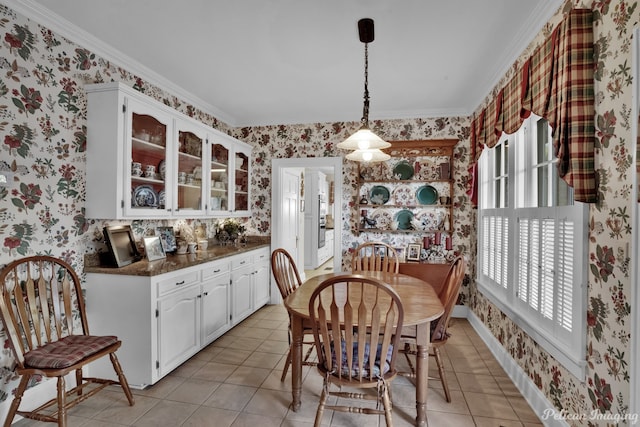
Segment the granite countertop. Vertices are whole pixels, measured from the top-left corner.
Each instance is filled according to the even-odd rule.
[[[261,242],[246,243],[246,246],[211,246],[205,251],[198,251],[194,254],[186,254],[182,255],[174,254],[167,254],[166,258],[153,261],[146,260],[146,258],[126,266],[118,267],[101,266],[98,254],[85,255],[85,273],[95,273],[121,275],[144,276],[153,276],[163,274],[212,261],[239,254],[263,247],[269,247],[269,243]]]

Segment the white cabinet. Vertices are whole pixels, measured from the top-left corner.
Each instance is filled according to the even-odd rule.
[[[305,253],[304,256],[304,268],[310,270],[318,268],[322,263],[320,257],[321,252],[323,248],[319,248],[320,219],[320,215],[326,215],[328,204],[327,196],[328,190],[328,184],[326,174],[320,171],[310,170],[306,174],[305,181],[305,185],[304,244]]]
[[[156,382],[256,310],[268,299],[268,289],[262,288],[263,283],[267,288],[270,275],[268,260],[269,248],[265,247],[154,276],[148,276],[87,272],[86,287],[87,313],[91,327],[90,332],[97,335],[116,335],[124,342],[117,354],[130,384],[135,387],[144,387]],[[98,360],[91,365],[91,375],[115,378],[109,360]]]
[[[88,96],[87,119],[87,216],[91,218],[112,219],[130,219],[223,216],[249,216],[251,146],[214,129],[118,82],[84,86]],[[224,147],[225,152],[217,156],[215,147]],[[216,186],[216,182],[224,182],[224,187]]]
[[[325,236],[325,245],[321,248],[318,249],[318,265],[321,265],[325,263],[333,257],[334,247],[334,229],[327,229]]]

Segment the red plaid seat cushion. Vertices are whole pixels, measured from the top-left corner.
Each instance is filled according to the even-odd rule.
[[[101,336],[71,335],[54,342],[49,343],[25,354],[25,366],[33,368],[49,368],[58,369],[68,367],[104,349],[118,341],[117,336]]]

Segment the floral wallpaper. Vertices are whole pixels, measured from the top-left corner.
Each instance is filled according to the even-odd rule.
[[[85,218],[85,175],[86,127],[86,101],[83,84],[118,80],[182,112],[253,145],[252,216],[246,223],[251,235],[270,235],[271,158],[343,156],[334,146],[359,128],[359,123],[321,123],[233,129],[219,120],[93,53],[88,48],[65,39],[7,7],[0,5],[0,170],[11,172],[13,180],[8,187],[0,187],[0,266],[22,256],[49,254],[66,259],[82,274],[84,255],[103,250],[101,228],[112,221]],[[373,128],[388,140],[451,138],[460,140],[455,149],[455,186],[454,249],[469,256],[468,281],[460,299],[480,318],[557,410],[572,413],[599,411],[610,414],[624,414],[629,408],[631,260],[627,246],[633,232],[630,220],[632,187],[631,150],[635,149],[631,135],[632,71],[631,37],[640,15],[636,2],[616,0],[567,0],[517,61],[521,62],[562,18],[564,12],[573,7],[591,8],[595,13],[597,146],[596,157],[600,202],[590,207],[587,382],[577,380],[493,305],[475,288],[475,214],[466,197],[466,174],[469,163],[469,117],[408,119],[374,121]],[[344,222],[336,224],[336,232],[342,232],[343,256],[368,236],[354,234],[357,219],[355,165],[346,161],[342,178]],[[9,349],[4,344],[0,349],[0,405],[6,405],[17,382]],[[167,225],[178,227],[203,223],[213,230],[214,219],[203,221],[133,221],[136,237],[154,233],[156,227]],[[401,247],[411,242],[412,236],[370,236]],[[600,425],[588,420],[567,420],[572,425]],[[510,70],[503,79],[507,82],[514,70]]]

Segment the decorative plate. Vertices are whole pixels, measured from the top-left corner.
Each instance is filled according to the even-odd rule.
[[[133,192],[132,201],[133,206],[138,207],[158,207],[158,195],[152,187],[148,185],[142,185],[135,188]]]
[[[389,200],[390,194],[388,189],[384,186],[377,185],[372,187],[370,194],[370,201],[372,204],[381,205],[387,203]]]
[[[424,205],[428,205],[435,204],[438,199],[438,192],[433,186],[429,185],[424,185],[419,188],[416,192],[416,197],[419,202]]]
[[[165,178],[166,168],[166,164],[164,159],[159,162],[157,169],[159,173],[162,180],[166,179]]]
[[[414,174],[414,168],[406,161],[400,161],[394,166],[393,171],[394,178],[401,180],[407,180],[412,178]]]
[[[376,209],[370,214],[369,218],[370,218],[376,221],[375,228],[382,230],[386,230],[390,229],[391,224],[392,220],[391,213],[386,209],[382,208],[380,209]]]
[[[420,225],[420,229],[425,231],[438,229],[439,224],[439,215],[434,212],[433,208],[428,210],[424,211],[418,213],[414,222],[417,221]]]
[[[398,223],[398,230],[410,230],[412,226],[413,213],[408,210],[401,210],[396,213],[394,218]]]
[[[409,185],[398,185],[393,192],[394,204],[401,206],[409,206],[414,204],[414,198],[413,193]]]
[[[158,192],[158,203],[160,207],[164,207],[166,204],[165,190],[162,190]]]

